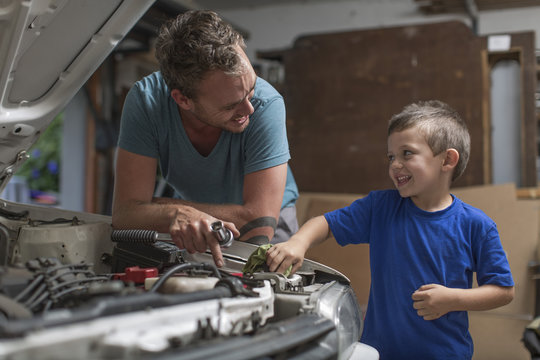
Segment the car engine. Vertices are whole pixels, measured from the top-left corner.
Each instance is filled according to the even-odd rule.
[[[223,251],[225,266],[216,269],[210,253],[190,254],[167,242],[159,241],[144,243],[128,232],[114,233],[109,217],[2,201],[0,209],[0,358],[11,359],[248,359],[349,359],[362,332],[362,315],[347,278],[329,267],[307,260],[299,271],[291,276],[270,272],[243,273],[244,264],[257,246],[237,241]]]

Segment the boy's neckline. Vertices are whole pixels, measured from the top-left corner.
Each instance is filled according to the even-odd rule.
[[[422,213],[427,214],[440,214],[445,212],[450,209],[455,202],[456,202],[456,198],[453,194],[449,194],[450,198],[448,199],[451,201],[445,203],[443,206],[439,206],[435,208],[431,208],[430,210],[427,210],[417,205],[412,198],[409,197],[408,199],[410,202],[411,207],[412,207]]]
[[[434,205],[431,204],[427,206],[424,204],[418,204],[413,198],[409,197],[409,198],[414,205],[419,209],[426,212],[432,213],[440,211],[442,211],[448,208],[452,205],[454,201],[454,196],[451,194],[449,192],[445,198],[438,202]]]

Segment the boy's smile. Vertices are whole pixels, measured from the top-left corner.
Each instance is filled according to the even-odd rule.
[[[445,163],[446,151],[435,156],[420,130],[414,127],[401,131],[392,133],[388,138],[389,175],[397,189],[402,197],[411,197],[415,205],[427,211],[433,211],[443,209],[451,203],[451,197],[449,193],[449,182],[443,175],[443,167]]]
[[[411,176],[399,176],[395,179],[397,179],[397,187],[399,187],[406,184],[411,178]]]

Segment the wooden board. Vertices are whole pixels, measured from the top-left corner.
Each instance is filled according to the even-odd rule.
[[[490,144],[491,131],[490,116],[490,70],[495,54],[487,51],[487,37],[476,36],[465,24],[457,21],[439,23],[301,36],[296,40],[292,48],[281,51],[260,52],[258,57],[281,61],[285,69],[285,81],[279,87],[285,98],[287,109],[288,135],[292,158],[290,162],[301,192],[362,193],[392,186],[387,174],[386,145],[388,120],[406,105],[419,100],[439,99],[448,103],[458,111],[468,124],[472,142],[471,158],[464,174],[454,186],[467,186],[491,183],[491,148],[497,144]],[[523,72],[522,161],[522,186],[536,186],[536,123],[534,96],[534,32],[511,34],[512,53],[517,51]]]
[[[405,105],[420,100],[439,99],[452,105],[467,121],[473,141],[470,164],[458,185],[483,184],[482,161],[483,155],[481,39],[473,34],[467,26],[460,22],[443,23],[305,36],[297,39],[293,47],[283,53],[286,79],[283,90],[287,108],[288,135],[292,157],[290,162],[300,191],[366,193],[370,190],[392,186],[387,173],[387,123],[392,115],[401,111]]]

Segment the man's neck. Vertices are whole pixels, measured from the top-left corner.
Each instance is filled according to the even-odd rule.
[[[179,109],[183,126],[186,134],[195,149],[203,156],[208,156],[212,151],[219,140],[222,130],[222,129],[205,124],[192,115],[191,113],[182,111],[179,107]]]

